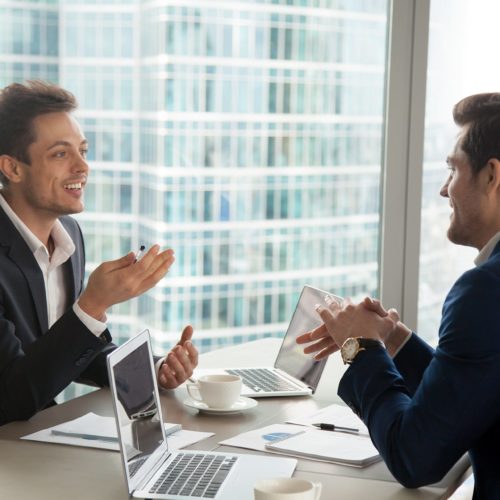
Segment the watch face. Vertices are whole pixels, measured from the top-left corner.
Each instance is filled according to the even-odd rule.
[[[342,346],[342,356],[345,361],[347,361],[352,360],[357,353],[359,348],[359,344],[356,338],[350,338],[346,340]]]

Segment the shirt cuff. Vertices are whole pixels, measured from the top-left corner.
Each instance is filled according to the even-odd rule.
[[[166,357],[159,359],[155,364],[155,369],[156,377],[159,383],[158,376],[159,378],[159,371],[161,367],[166,360]]]
[[[403,348],[412,336],[412,332],[409,332],[407,336],[402,343],[398,346],[397,350],[393,353],[392,358],[393,360]]]
[[[80,320],[94,335],[98,337],[106,330],[107,326],[105,322],[107,319],[106,315],[102,318],[104,322],[98,320],[89,315],[85,312],[79,307],[78,302],[75,302],[73,306],[73,310],[76,315]]]

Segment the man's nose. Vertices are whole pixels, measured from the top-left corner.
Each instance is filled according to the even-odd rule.
[[[441,187],[440,192],[439,192],[441,196],[447,198],[449,197],[448,190],[449,179],[447,179],[447,180],[443,186]]]
[[[78,172],[88,172],[89,168],[89,166],[86,160],[82,157],[78,155],[75,160],[73,165],[73,169]]]

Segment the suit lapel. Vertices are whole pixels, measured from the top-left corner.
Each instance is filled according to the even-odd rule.
[[[48,318],[46,292],[42,272],[31,251],[27,244],[13,225],[1,207],[0,208],[0,226],[2,230],[0,234],[0,245],[7,248],[6,254],[15,266],[17,266],[27,281],[31,296],[38,319],[41,333],[45,332],[48,328]]]

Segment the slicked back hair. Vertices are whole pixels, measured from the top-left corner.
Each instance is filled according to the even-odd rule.
[[[73,94],[54,84],[36,80],[37,81],[29,81],[25,84],[15,83],[11,84],[0,91],[0,155],[8,155],[27,164],[32,163],[28,151],[29,146],[36,140],[33,124],[34,119],[43,114],[54,112],[70,112],[77,108],[78,104]],[[6,185],[8,181],[0,172],[0,182]]]
[[[500,160],[500,93],[483,93],[469,96],[463,99],[456,104],[453,109],[453,117],[456,124],[464,128],[464,132],[461,138],[460,147],[466,154],[468,158],[474,175],[477,175],[490,159],[495,158]]]

